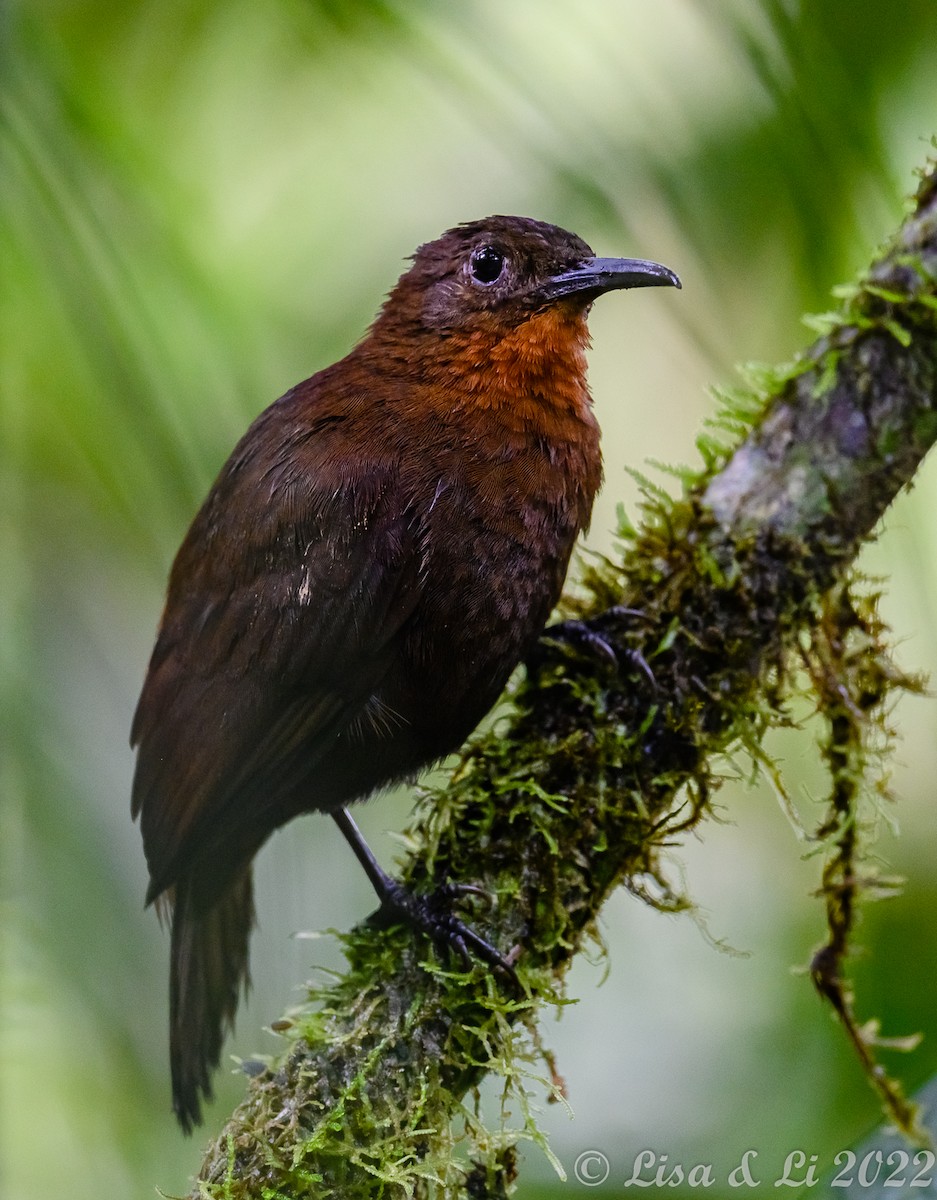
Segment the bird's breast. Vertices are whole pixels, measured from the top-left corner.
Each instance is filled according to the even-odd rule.
[[[435,721],[455,745],[460,742],[496,700],[514,668],[537,638],[559,598],[573,546],[588,521],[601,474],[597,435],[566,442],[503,430],[466,451],[440,455],[435,478],[422,484],[426,500],[419,515],[424,581],[421,603],[411,623],[402,663],[407,691],[421,698],[421,720]]]

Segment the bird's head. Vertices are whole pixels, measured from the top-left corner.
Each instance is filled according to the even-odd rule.
[[[391,292],[376,325],[440,334],[481,332],[496,333],[517,329],[536,315],[553,308],[561,308],[566,316],[584,317],[591,303],[600,295],[610,290],[655,286],[681,286],[677,275],[659,263],[638,259],[598,258],[581,238],[561,228],[534,219],[511,216],[494,216],[457,226],[415,251],[412,265]]]

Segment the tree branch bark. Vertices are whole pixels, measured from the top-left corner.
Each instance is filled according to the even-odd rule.
[[[517,946],[522,995],[478,965],[464,973],[407,930],[360,927],[347,936],[348,974],[312,1001],[308,1015],[292,1020],[285,1061],[252,1080],[248,1095],[209,1150],[194,1196],[500,1195],[514,1168],[511,1145],[487,1136],[463,1101],[490,1069],[507,1074],[523,1069],[517,1031],[531,1026],[539,1003],[552,997],[612,888],[653,886],[659,844],[704,816],[714,783],[709,763],[736,744],[754,745],[772,718],[789,659],[816,620],[823,595],[841,579],[894,496],[911,478],[937,434],[937,175],[931,167],[897,236],[801,360],[763,385],[759,415],[731,456],[715,454],[678,500],[655,498],[622,563],[590,568],[578,612],[615,652],[617,668],[603,656],[548,645],[516,690],[510,711],[473,742],[447,789],[423,802],[405,874],[411,885],[428,888],[448,878],[479,883],[497,901],[470,914],[475,926],[504,950]],[[463,1124],[470,1134],[468,1163],[456,1164],[453,1140]]]

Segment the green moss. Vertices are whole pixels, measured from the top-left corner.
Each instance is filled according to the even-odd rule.
[[[819,992],[831,1005],[855,1048],[867,1080],[879,1097],[887,1116],[912,1142],[929,1144],[916,1107],[908,1102],[898,1081],[885,1071],[877,1058],[877,1021],[860,1023],[855,1014],[855,999],[845,971],[850,956],[858,906],[864,895],[876,895],[879,872],[870,855],[881,805],[890,801],[887,783],[887,761],[892,735],[887,716],[893,700],[901,691],[921,691],[921,681],[904,675],[893,664],[888,644],[888,633],[877,612],[877,593],[863,588],[861,580],[849,579],[826,594],[804,658],[812,692],[827,729],[820,748],[830,776],[829,809],[814,834],[824,858],[821,893],[826,908],[828,939],[813,955],[810,974]]]

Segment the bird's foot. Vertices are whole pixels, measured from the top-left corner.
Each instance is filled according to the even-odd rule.
[[[624,659],[644,675],[656,691],[657,685],[652,669],[642,654],[633,648],[625,646],[616,647],[600,632],[584,621],[571,619],[547,627],[527,661],[527,666],[535,669],[542,664],[544,643],[565,644],[607,663],[617,671],[621,669],[621,663]],[[621,617],[639,617],[643,615],[640,611],[623,606],[616,606],[607,610],[602,616]]]
[[[617,669],[618,665],[618,655],[608,640],[601,634],[582,621],[573,618],[547,627],[540,640],[566,645],[604,660]]]
[[[428,894],[411,892],[399,882],[388,877],[382,892],[380,909],[370,919],[382,925],[404,922],[430,936],[435,943],[455,951],[467,970],[471,966],[472,955],[507,976],[514,985],[520,986],[514,967],[520,949],[516,946],[506,957],[453,913],[452,904],[467,896],[480,897],[491,903],[491,894],[476,885],[447,882]]]

